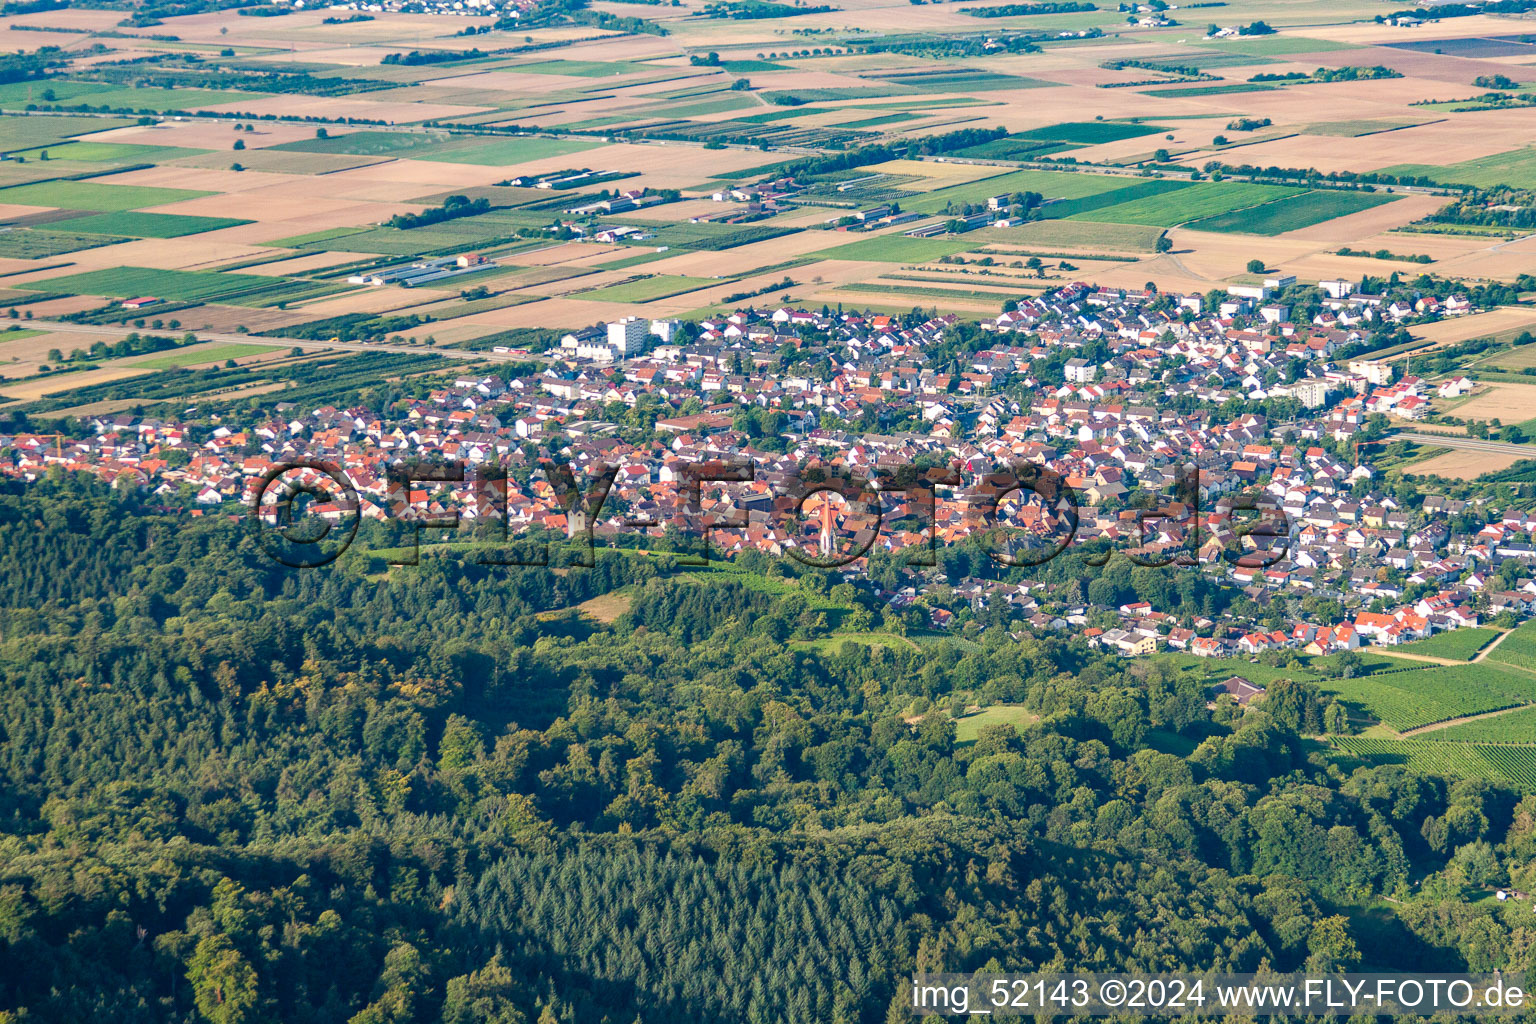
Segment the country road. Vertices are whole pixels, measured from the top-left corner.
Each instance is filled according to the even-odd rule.
[[[516,356],[509,353],[496,353],[437,347],[322,340],[263,335],[201,331],[193,330],[199,341],[272,345],[294,347],[309,351],[334,350],[356,352],[384,352],[410,354],[434,354],[465,361],[515,362],[541,361],[548,358],[542,355]],[[48,320],[34,320],[33,324],[45,330],[61,332],[108,336],[117,339],[124,333],[123,328],[80,324]]]

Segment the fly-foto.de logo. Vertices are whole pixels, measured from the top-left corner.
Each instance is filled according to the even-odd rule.
[[[939,544],[971,539],[1001,566],[1040,566],[1075,549],[1088,565],[1102,566],[1118,555],[1141,567],[1191,566],[1212,561],[1262,571],[1285,558],[1292,539],[1290,516],[1249,493],[1210,495],[1195,465],[1180,465],[1169,493],[1142,490],[1114,509],[1107,529],[1105,508],[1085,504],[1074,481],[1045,465],[1025,462],[857,467],[816,465],[762,474],[749,458],[670,464],[665,475],[667,497],[640,506],[614,496],[626,467],[602,464],[579,467],[543,457],[518,471],[450,460],[389,462],[373,490],[366,493],[340,464],[305,458],[277,464],[252,482],[246,519],[257,544],[285,567],[310,568],[331,564],[353,545],[363,518],[398,523],[395,545],[411,552],[395,564],[414,564],[422,530],[478,529],[479,562],[498,565],[550,565],[550,548],[563,536],[565,566],[592,566],[597,537],[632,533],[670,537],[669,550],[686,564],[707,564],[713,552],[745,544],[822,569],[848,566],[880,546],[914,567],[937,565]],[[1090,536],[1083,533],[1085,516],[1098,523]]]

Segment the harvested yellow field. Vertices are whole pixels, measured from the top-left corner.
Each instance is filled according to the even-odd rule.
[[[1536,324],[1536,308],[1524,307],[1503,307],[1494,310],[1412,327],[1410,332],[1414,338],[1442,344],[1455,343],[1473,338],[1496,337],[1515,334]]]
[[[115,366],[71,373],[51,374],[47,376],[14,383],[7,381],[1,394],[6,399],[16,401],[31,401],[49,395],[65,392],[89,385],[105,383],[140,375],[151,371]]]
[[[1463,419],[1493,420],[1498,419],[1507,424],[1523,422],[1536,417],[1536,385],[1499,383],[1487,384],[1488,391],[1475,397],[1469,402],[1457,408],[1454,414]]]
[[[9,378],[31,376],[38,373],[41,365],[57,365],[50,361],[48,353],[56,348],[67,358],[76,348],[87,349],[97,340],[104,340],[110,343],[119,340],[120,336],[89,336],[67,332],[52,332],[8,341],[6,332],[0,329],[0,377]]]
[[[1405,467],[1405,472],[1415,475],[1427,475],[1456,480],[1472,480],[1483,474],[1508,468],[1521,460],[1521,456],[1498,453],[1488,453],[1456,450]]]

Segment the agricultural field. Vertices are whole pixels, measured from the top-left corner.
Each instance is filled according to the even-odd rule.
[[[1423,739],[1444,742],[1498,742],[1536,744],[1536,707],[1519,709],[1474,720],[1422,733]]]
[[[676,295],[721,283],[719,281],[675,275],[658,274],[644,277],[579,293],[581,298],[599,301],[622,303],[641,303]]]
[[[652,3],[602,14],[656,21],[667,34],[576,26],[534,30],[533,42],[481,15],[413,21],[391,13],[328,26],[306,12],[153,41],[155,79],[135,89],[114,55],[140,56],[117,35],[94,36],[103,60],[71,59],[35,81],[0,84],[0,105],[90,106],[92,116],[5,116],[0,167],[0,255],[15,283],[139,292],[153,279],[170,302],[224,302],[209,322],[241,324],[247,308],[323,304],[322,312],[446,313],[455,339],[512,327],[578,328],[628,305],[640,316],[684,313],[672,299],[717,281],[755,288],[793,268],[797,302],[835,301],[903,310],[920,301],[976,316],[1011,298],[1073,278],[1130,288],[1157,278],[1170,289],[1203,293],[1240,280],[1256,236],[1274,239],[1276,268],[1310,281],[1352,271],[1334,256],[1341,247],[1400,249],[1382,235],[1435,209],[1428,196],[1188,178],[1211,160],[1307,167],[1333,143],[1350,169],[1372,170],[1437,158],[1449,181],[1536,176],[1518,111],[1478,118],[1414,104],[1451,98],[1486,69],[1448,51],[1394,50],[1408,78],[1331,84],[1324,112],[1315,88],[1246,80],[1255,72],[1366,62],[1351,51],[1406,40],[1350,10],[1279,21],[1271,34],[1203,39],[1204,20],[1253,19],[1251,12],[1215,9],[1169,30],[1131,26],[1107,9],[985,22],[923,4],[916,29],[891,37],[884,9],[848,9],[832,20],[710,18]],[[453,301],[459,287],[347,289],[347,269],[468,251],[511,265],[540,265],[599,275],[589,292],[567,285]],[[903,212],[946,219],[1016,192],[1041,194],[1040,221],[918,239],[891,230],[824,236],[816,231],[840,212],[895,202]],[[970,253],[1002,262],[1042,258],[1050,276],[901,280],[894,268]],[[1484,246],[1435,263],[1470,275],[1536,273],[1536,245]],[[391,218],[426,211],[455,194],[488,200],[489,211],[397,229]],[[310,258],[256,293],[242,287],[268,249],[296,249]],[[585,170],[601,177],[575,189],[500,187],[514,177]],[[741,196],[788,171],[803,191],[758,210]],[[296,91],[249,82],[236,91],[207,74],[217,54],[228,74],[293,76]],[[601,199],[630,190],[666,201],[610,215],[589,212]],[[619,225],[643,229],[642,236],[601,244],[567,236]],[[1015,49],[993,45],[1017,33],[1088,32]],[[950,147],[932,142],[957,131],[980,136]],[[29,275],[26,260],[75,264]],[[159,113],[213,107],[216,116]],[[192,275],[146,278],[134,268]],[[481,50],[460,60],[432,50]],[[1268,118],[1260,132],[1232,122]],[[709,203],[717,189],[742,195]]]
[[[363,130],[354,132],[305,139],[277,144],[267,148],[283,151],[361,156],[398,155],[450,148],[458,139],[446,133],[406,133]]]
[[[1195,221],[1186,226],[1192,230],[1242,233],[1260,235],[1275,235],[1307,227],[1393,201],[1397,197],[1380,193],[1315,190],[1304,194],[1285,197],[1254,208]]]
[[[990,159],[1028,160],[1043,154],[1053,153],[1094,144],[1150,134],[1160,129],[1118,123],[1107,122],[1103,123],[1069,123],[1056,126],[1011,134],[1005,138],[960,150],[960,156]]]
[[[91,248],[118,243],[128,239],[97,232],[90,233],[45,229],[8,228],[0,230],[0,258],[27,259],[40,259]]]
[[[599,143],[565,139],[529,138],[501,140],[476,140],[470,144],[456,145],[451,142],[425,151],[413,151],[411,159],[499,167],[570,155],[594,148]]]
[[[1164,227],[1170,227],[1260,205],[1298,194],[1298,189],[1280,186],[1240,183],[1198,183],[1171,193],[1154,195],[1073,215],[1074,219]]]
[[[1461,778],[1492,778],[1509,782],[1528,791],[1536,791],[1536,746],[1525,746],[1479,743],[1448,743],[1423,740],[1391,740],[1356,737],[1335,737],[1330,741],[1347,754],[1371,765],[1397,764],[1418,772]]]
[[[1018,229],[1008,230],[1008,238],[1020,244],[1033,247],[1098,249],[1151,254],[1162,231],[1155,227],[1099,223],[1077,220],[1047,220],[1027,224]]]
[[[1459,667],[1429,667],[1373,674],[1369,677],[1321,682],[1323,690],[1337,694],[1346,706],[1364,713],[1399,733],[1453,719],[1536,702],[1536,674],[1484,663]]]
[[[1486,420],[1499,419],[1505,423],[1522,423],[1536,417],[1536,383],[1491,383],[1486,390],[1475,395],[1472,399],[1457,407],[1456,414],[1460,418]]]
[[[1464,628],[1438,633],[1427,638],[1392,648],[1393,652],[1444,658],[1469,662],[1480,651],[1500,635],[1500,631],[1489,627],[1473,628]]]
[[[105,131],[133,124],[133,120],[128,118],[99,118],[85,119],[73,117],[25,116],[0,116],[0,153],[10,154],[18,152],[24,153],[35,148],[59,145],[76,136]],[[0,100],[0,105],[11,106],[4,101]]]
[[[1395,165],[1382,169],[1387,173],[1427,176],[1438,182],[1486,187],[1505,185],[1521,188],[1536,188],[1536,147],[1525,147],[1480,158],[1441,165],[1419,163]]]
[[[141,296],[152,296],[164,299],[192,301],[229,300],[238,293],[253,289],[269,289],[279,279],[234,273],[195,272],[134,267],[117,267],[46,279],[27,286],[36,290],[65,291],[83,295],[97,295],[117,299]]]
[[[212,363],[221,363],[227,360],[237,360],[280,350],[278,346],[240,343],[217,344],[188,346],[169,353],[160,354],[149,358],[132,360],[128,365],[142,369],[161,370]]]
[[[1252,36],[1214,40],[1200,44],[1211,49],[1254,56],[1286,56],[1327,52],[1354,48],[1352,44],[1340,41],[1287,35]]]
[[[1143,95],[1167,99],[1180,98],[1199,98],[1236,93],[1265,92],[1273,90],[1274,86],[1257,83],[1235,83],[1224,85],[1204,85],[1182,86],[1167,88],[1155,88],[1142,90]]]
[[[1527,345],[1503,350],[1485,361],[1480,361],[1479,365],[1495,369],[1520,371],[1530,367],[1536,366],[1536,345]]]
[[[1150,179],[1130,183],[1110,191],[1048,203],[1042,207],[1042,215],[1052,219],[1089,219],[1082,216],[1094,211],[1131,204],[1138,200],[1170,195],[1196,186],[1189,182],[1160,179]],[[1154,223],[1146,226],[1167,226]],[[1127,224],[1135,221],[1122,221]]]
[[[64,224],[72,230],[91,234],[120,235],[143,238],[174,238],[251,223],[253,221],[231,218],[179,215],[124,211],[71,219]]]
[[[898,263],[913,263],[928,262],[972,249],[976,243],[961,239],[908,237],[899,233],[865,238],[842,245],[822,250],[814,255],[825,259]]]
[[[1498,647],[1488,654],[1485,663],[1493,663],[1514,668],[1536,671],[1536,623],[1526,623],[1505,638]]]
[[[0,203],[108,212],[119,212],[169,204],[215,194],[207,191],[104,183],[93,181],[73,181],[61,180],[22,185],[0,189]]]
[[[980,180],[933,190],[903,202],[903,208],[923,213],[937,212],[945,207],[984,202],[989,196],[1019,192],[1038,192],[1048,200],[1075,199],[1109,192],[1135,184],[1135,179],[1072,172],[1027,170],[987,177]]]

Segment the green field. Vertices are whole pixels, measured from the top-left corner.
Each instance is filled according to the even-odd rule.
[[[1464,184],[1482,188],[1504,185],[1520,188],[1536,188],[1536,147],[1527,147],[1471,160],[1444,165],[1422,164],[1407,164],[1384,167],[1379,173],[1405,175],[1424,175],[1436,181],[1451,184]]]
[[[1166,227],[1227,213],[1300,193],[1298,189],[1288,187],[1242,183],[1201,183],[1173,193],[1151,196],[1116,205],[1077,214],[1074,219]]]
[[[671,248],[662,251],[652,250],[639,252],[633,255],[625,256],[596,265],[599,270],[618,270],[655,261],[677,255]]]
[[[501,69],[514,72],[582,77],[601,77],[659,70],[648,65],[621,61],[616,62],[557,59],[552,59],[522,64],[508,65]]]
[[[169,204],[214,194],[204,191],[129,185],[106,184],[95,181],[48,181],[0,189],[0,203],[40,206],[107,212],[116,212]]]
[[[227,343],[210,346],[190,346],[168,353],[127,364],[135,368],[162,370],[211,362],[222,362],[229,359],[239,359],[277,350],[281,346],[237,343]]]
[[[1491,358],[1487,360],[1486,366],[1515,371],[1519,371],[1536,365],[1536,345],[1528,345],[1503,350],[1497,353]]]
[[[1011,134],[1005,137],[960,150],[958,155],[977,158],[1027,160],[1042,154],[1144,136],[1161,132],[1166,129],[1155,125],[1110,121],[1068,122]]]
[[[1136,90],[1143,95],[1153,97],[1184,98],[1221,95],[1235,93],[1244,93],[1258,91],[1272,91],[1275,87],[1267,84],[1251,83],[1237,83],[1228,85],[1186,86]]]
[[[857,241],[823,250],[811,255],[825,259],[902,263],[911,262],[929,262],[946,256],[968,251],[977,245],[978,241],[953,238],[917,238],[897,234],[863,238]]]
[[[1332,741],[1349,754],[1373,765],[1400,764],[1416,772],[1464,778],[1489,778],[1507,781],[1528,790],[1536,790],[1536,747],[1486,744],[1436,742],[1427,740],[1392,740],[1355,737],[1337,737]]]
[[[856,120],[836,123],[837,127],[848,129],[861,129],[879,127],[889,124],[916,119],[925,115],[909,112],[899,112],[871,117],[867,117]]]
[[[974,742],[979,736],[981,729],[989,726],[1002,725],[1010,725],[1018,730],[1039,720],[1039,716],[1018,705],[996,705],[972,714],[955,719],[956,741],[962,743]]]
[[[671,119],[692,117],[750,108],[759,109],[760,105],[747,93],[730,92],[717,96],[697,99],[684,103],[648,107],[643,110],[644,119],[663,118]]]
[[[1328,190],[1318,190],[1290,196],[1257,207],[1202,219],[1186,225],[1192,230],[1253,234],[1271,236],[1303,228],[1394,201],[1401,197],[1382,193]]]
[[[1500,634],[1499,630],[1486,627],[1458,629],[1439,633],[1427,638],[1392,648],[1392,651],[1464,661],[1468,661]]]
[[[125,237],[47,229],[0,229],[0,258],[36,259],[128,241]]]
[[[28,160],[41,160],[45,152],[50,161],[61,160],[96,163],[165,163],[175,159],[203,154],[210,150],[167,146],[124,144],[83,141],[71,141],[53,145],[44,146],[21,153]]]
[[[656,227],[651,238],[635,244],[652,249],[659,245],[695,249],[719,251],[766,240],[800,230],[795,228],[774,226],[770,224],[752,224],[740,225],[707,223],[693,224],[677,222]]]
[[[232,103],[253,103],[266,98],[269,94],[247,91],[223,91],[192,88],[163,88],[126,86],[106,92],[93,94],[83,100],[93,105],[138,111],[150,110],[161,112],[184,110],[195,111]]]
[[[312,243],[320,243],[360,233],[370,229],[359,227],[337,227],[261,243],[265,245],[277,247],[297,247]]]
[[[43,93],[50,90],[56,103],[85,104],[141,111],[193,110],[242,100],[253,101],[269,95],[261,92],[208,90],[193,88],[180,89],[122,86],[104,83],[50,79],[45,82],[16,82],[0,85],[0,105],[15,108],[31,103],[50,103]],[[99,126],[93,125],[89,130],[100,130]]]
[[[59,144],[70,137],[104,131],[133,124],[130,118],[90,118],[37,116],[0,116],[0,152],[12,152]],[[0,85],[0,90],[8,88]]]
[[[510,166],[545,158],[563,156],[594,148],[602,143],[573,140],[530,137],[530,138],[477,140],[466,144],[446,144],[439,150],[412,153],[411,159],[449,163],[491,166]]]
[[[73,219],[65,223],[72,229],[88,233],[128,236],[146,238],[173,238],[251,223],[253,221],[230,218],[163,214],[123,211]]]
[[[1228,39],[1216,40],[1200,44],[1209,48],[1260,56],[1275,56],[1332,51],[1359,48],[1355,45],[1319,39],[1281,35],[1247,36]]]
[[[1536,671],[1536,619],[1524,624],[1502,641],[1499,646],[1488,654],[1485,663],[1496,662],[1507,666]]]
[[[1322,689],[1338,694],[1345,704],[1363,711],[1398,732],[1458,718],[1536,701],[1536,674],[1489,666],[1486,661],[1475,665],[1425,668],[1375,674],[1364,678],[1323,681]]]
[[[1162,179],[1134,180],[1130,183],[1113,191],[1045,204],[1041,209],[1042,216],[1052,219],[1068,219],[1097,210],[1130,203],[1137,200],[1160,196],[1195,187],[1191,182]]]
[[[832,108],[812,107],[805,106],[766,111],[762,113],[742,116],[731,120],[747,123],[767,123],[817,114],[827,113]],[[730,172],[734,174],[739,172]]]
[[[1454,742],[1498,742],[1536,744],[1536,707],[1530,707],[1424,733],[1421,737],[1426,740]]]
[[[1205,70],[1235,67],[1261,66],[1275,63],[1274,59],[1233,52],[1231,53],[1209,53],[1205,54],[1175,53],[1159,57],[1153,56],[1142,58],[1150,63],[1157,62],[1184,67],[1191,67],[1201,70]]]
[[[902,200],[902,209],[925,213],[937,212],[949,204],[960,205],[983,202],[990,196],[1033,191],[1049,199],[1073,199],[1112,191],[1135,183],[1138,179],[1119,176],[1078,172],[1023,170],[938,189]]]
[[[264,244],[323,250],[339,250],[392,255],[413,256],[459,246],[482,246],[492,239],[508,239],[518,228],[536,225],[548,219],[540,213],[514,210],[494,210],[486,214],[446,221],[419,228],[405,229],[382,227],[359,229],[336,229],[292,237]]]
[[[918,93],[935,93],[1026,89],[1053,86],[1053,82],[990,71],[956,68],[949,71],[936,72],[892,73],[871,76],[907,91]]]
[[[282,284],[284,279],[234,273],[199,272],[132,267],[117,267],[68,275],[29,283],[25,287],[31,290],[68,292],[79,295],[95,295],[116,298],[147,296],[183,301],[204,301],[254,288]]]
[[[728,60],[722,61],[721,66],[727,71],[733,73],[795,70],[791,66],[758,59],[742,59],[740,60]]]
[[[1028,223],[1019,228],[988,232],[989,237],[1025,245],[1056,248],[1086,247],[1133,252],[1151,252],[1162,233],[1160,228],[1145,226],[1095,223],[1087,221],[1046,220]]]
[[[267,147],[271,150],[316,153],[370,156],[393,155],[433,149],[460,143],[461,138],[438,132],[410,133],[363,130],[324,138],[303,139]]]
[[[1307,125],[1303,130],[1305,134],[1342,137],[1357,137],[1401,129],[1425,123],[1421,120],[1363,119],[1355,120],[1322,122]]]
[[[54,102],[65,103],[78,99],[82,102],[96,102],[88,98],[90,94],[111,91],[114,87],[101,83],[90,83],[50,79],[46,81],[17,81],[0,85],[0,103],[8,107],[18,107],[30,103],[43,103],[50,102],[44,95],[45,91],[51,93]]]
[[[647,302],[723,283],[719,280],[696,278],[679,275],[660,274],[578,293],[578,297],[591,300],[617,302]]]

